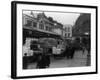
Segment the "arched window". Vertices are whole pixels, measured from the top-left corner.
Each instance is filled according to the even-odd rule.
[[[39,25],[39,29],[44,29],[44,26],[43,21],[40,21]]]

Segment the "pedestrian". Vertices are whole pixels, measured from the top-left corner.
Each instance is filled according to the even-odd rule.
[[[48,64],[47,65],[48,61],[46,55],[40,55],[38,59],[37,66],[35,67],[40,69],[43,68],[47,68]]]
[[[45,58],[46,62],[46,67],[47,69],[50,65],[50,55],[45,55],[46,60]]]
[[[25,53],[23,57],[23,69],[27,69],[28,64],[28,60],[27,53]]]
[[[84,45],[83,47],[82,45],[82,52],[84,53],[82,53],[84,56],[85,49]]]
[[[71,49],[71,51],[70,56],[72,60],[74,57],[75,49],[76,48],[72,46]]]
[[[48,51],[43,51],[43,53],[39,56],[36,68],[45,68],[49,67],[50,63],[50,57],[46,52]]]
[[[43,56],[41,55],[39,55],[36,68],[45,68],[44,63]]]
[[[50,56],[52,53],[52,48],[49,48],[47,53],[49,54],[46,55],[47,61],[47,67],[51,66],[50,65]]]
[[[65,51],[67,59],[71,58],[70,57],[71,47],[69,46],[67,46]]]
[[[51,52],[49,48],[45,48],[43,54],[43,55],[45,62],[45,67],[48,68],[50,64],[50,56]]]

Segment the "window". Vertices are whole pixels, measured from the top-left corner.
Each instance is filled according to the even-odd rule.
[[[39,27],[40,29],[44,29],[44,25],[41,23],[40,22]]]
[[[46,30],[49,31],[51,31],[51,27],[46,26]]]
[[[70,32],[70,27],[68,27],[68,32]]]
[[[68,37],[70,37],[70,33],[68,33]]]
[[[49,31],[52,31],[52,29],[53,28],[49,27]]]
[[[33,22],[33,27],[37,27],[37,23],[35,22]]]
[[[27,20],[25,26],[32,26],[32,20]]]
[[[65,37],[67,37],[67,33],[65,33]]]
[[[46,30],[48,31],[48,26],[46,26]]]

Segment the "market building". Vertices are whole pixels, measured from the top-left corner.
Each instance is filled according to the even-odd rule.
[[[37,17],[35,17],[31,15],[29,15],[23,14],[23,29],[26,30],[26,29],[29,30],[29,33],[32,34],[32,31],[35,31],[33,30],[38,31],[41,33],[42,32],[47,34],[50,35],[50,34],[53,35],[61,36],[62,34],[62,29],[60,28],[63,28],[63,25],[57,22],[56,23],[58,25],[55,25],[55,23],[50,21],[48,19],[45,15],[44,13],[41,13],[37,14]],[[57,30],[58,30],[58,31],[57,32]],[[60,33],[59,34],[59,32],[60,32]],[[39,35],[38,34],[38,36],[39,36]]]
[[[55,45],[51,43],[54,43],[56,41],[57,42],[56,45],[59,44],[59,46],[62,42],[62,34],[63,30],[62,32],[63,28],[63,25],[60,23],[56,21],[50,21],[46,15],[45,16],[44,12],[36,14],[35,14],[31,12],[30,14],[23,14],[23,45],[30,46],[32,41],[34,41],[34,39],[37,39],[37,41],[42,41],[40,40],[44,41],[42,40],[46,41],[45,40],[49,42],[43,42],[49,44],[45,46],[53,46]]]

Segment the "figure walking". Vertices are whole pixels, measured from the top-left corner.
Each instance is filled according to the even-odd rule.
[[[39,56],[36,68],[48,68],[50,64],[50,57],[46,55],[42,54],[44,55],[41,55]]]

